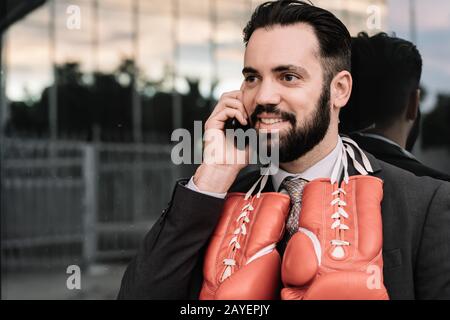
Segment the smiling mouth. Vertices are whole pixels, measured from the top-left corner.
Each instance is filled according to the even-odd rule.
[[[273,125],[289,121],[278,114],[276,114],[264,112],[264,113],[261,114],[257,116],[257,119],[260,124],[267,125]]]
[[[286,124],[290,123],[289,122],[289,121],[279,117],[275,118],[265,117],[260,117],[262,118],[258,118],[255,128],[259,130],[266,130],[270,131],[275,130],[281,130],[286,129]]]
[[[286,120],[284,120],[280,118],[259,118],[259,121],[264,124],[273,124],[285,121]]]

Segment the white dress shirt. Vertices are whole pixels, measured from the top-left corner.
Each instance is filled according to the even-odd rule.
[[[279,191],[280,186],[284,179],[289,176],[299,177],[309,181],[319,178],[330,178],[335,164],[337,160],[340,151],[342,147],[342,140],[339,136],[335,147],[328,155],[312,166],[303,172],[299,173],[290,173],[280,168],[278,170],[276,174],[272,175],[272,181],[274,188],[274,190]],[[194,191],[203,193],[204,194],[219,198],[225,199],[226,193],[219,193],[202,191],[198,189],[193,180],[192,176],[186,187]]]

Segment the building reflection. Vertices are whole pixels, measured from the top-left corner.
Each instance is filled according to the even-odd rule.
[[[203,119],[213,107],[214,101],[222,92],[238,88],[242,80],[241,72],[243,56],[242,30],[253,8],[264,1],[246,0],[197,0],[193,1],[175,0],[166,1],[158,0],[52,0],[45,3],[11,26],[4,36],[3,66],[5,71],[5,89],[7,100],[2,103],[8,135],[21,134],[32,134],[36,126],[41,128],[34,133],[55,139],[65,136],[92,137],[95,126],[104,137],[114,135],[110,128],[117,128],[117,135],[128,141],[146,141],[146,137],[162,133],[162,140],[175,128],[190,126],[191,115],[198,120]],[[80,76],[78,85],[85,86],[92,95],[100,95],[93,90],[96,74],[110,75],[117,79],[117,84],[130,91],[127,98],[121,99],[120,106],[103,106],[107,110],[91,112],[101,114],[107,112],[108,108],[122,110],[116,115],[120,118],[109,117],[109,125],[92,117],[86,108],[66,111],[72,108],[67,98],[58,93],[59,84],[68,80],[56,78],[67,73],[57,71],[68,67],[67,63],[76,64]],[[372,34],[381,30],[376,28],[384,26],[387,12],[385,1],[348,0],[344,1],[321,0],[315,4],[333,11],[348,27],[352,34],[365,30]],[[62,119],[62,115],[83,112],[89,113],[79,115],[86,123],[72,124]],[[158,94],[167,94],[171,97],[162,101],[153,101]],[[194,95],[187,99],[195,104],[188,106],[182,104],[183,96]],[[100,96],[95,101],[102,104],[115,102]],[[379,24],[373,24],[369,18],[375,14],[380,19]],[[123,65],[132,61],[133,68],[123,71]],[[79,27],[73,22],[79,12]],[[91,105],[89,101],[78,101],[83,106]],[[158,129],[159,125],[167,129],[165,133]],[[46,102],[42,100],[43,93],[47,93]],[[150,118],[158,118],[157,125]],[[102,108],[95,105],[89,108]],[[31,112],[29,108],[39,110]]]

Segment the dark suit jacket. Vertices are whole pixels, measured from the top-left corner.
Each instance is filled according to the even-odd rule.
[[[374,175],[384,180],[384,197],[382,203],[384,275],[384,281],[391,299],[450,299],[450,183],[426,177],[419,177],[381,161],[368,154],[369,159],[374,169]],[[204,252],[210,237],[218,221],[224,202],[223,200],[192,191],[184,186],[188,179],[183,179],[176,184],[168,207],[146,236],[138,253],[129,265],[124,275],[118,297],[120,299],[197,299],[202,285],[202,269]],[[236,180],[230,191],[247,191],[259,175],[259,170],[244,175]],[[273,184],[268,182],[264,191],[273,191]],[[350,167],[349,174],[357,174]]]
[[[426,166],[416,159],[411,158],[404,154],[401,148],[387,142],[371,137],[364,136],[357,133],[349,135],[360,147],[373,155],[378,159],[382,160],[395,166],[411,172],[418,176],[427,176],[450,182],[450,176]]]

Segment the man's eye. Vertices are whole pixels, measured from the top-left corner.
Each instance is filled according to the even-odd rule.
[[[290,82],[294,81],[299,79],[299,77],[295,75],[291,74],[286,74],[284,75],[283,76],[283,80]]]
[[[257,77],[252,75],[247,76],[245,77],[245,81],[251,83],[255,82],[257,79]]]

